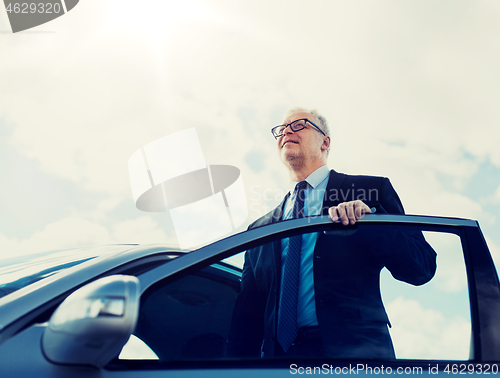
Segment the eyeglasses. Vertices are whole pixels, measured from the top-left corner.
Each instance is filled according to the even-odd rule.
[[[295,132],[299,131],[305,128],[306,127],[306,123],[308,122],[312,125],[320,132],[324,135],[326,136],[326,134],[316,125],[312,122],[306,118],[304,119],[300,119],[296,120],[289,124],[285,124],[277,126],[271,129],[272,134],[275,138],[276,139],[280,137],[284,134],[285,130],[289,125],[291,129],[291,130]]]

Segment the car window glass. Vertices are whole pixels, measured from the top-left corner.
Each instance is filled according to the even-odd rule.
[[[398,358],[423,359],[442,359],[465,360],[469,358],[471,326],[467,281],[465,265],[460,238],[455,234],[436,232],[424,232],[425,238],[437,253],[437,270],[433,279],[427,284],[423,286],[413,286],[394,279],[386,268],[381,273],[381,286],[383,299],[390,319],[394,326],[390,330]]]
[[[193,358],[224,358],[226,342],[229,331],[234,303],[240,288],[240,270],[231,268],[228,264],[221,262],[192,272],[172,282],[161,283],[145,294],[141,300],[140,317],[134,334],[146,343],[159,358],[164,361],[179,360]]]
[[[305,340],[326,340],[326,356],[336,358],[390,359],[396,358],[415,359],[468,359],[471,324],[465,265],[459,236],[443,232],[424,232],[416,226],[401,226],[363,223],[351,228],[344,228],[337,225],[323,226],[303,235],[302,240],[312,239],[315,248],[311,253],[314,294],[313,300],[319,333],[315,331],[315,324],[303,328]],[[277,342],[276,327],[280,309],[276,273],[282,274],[284,267],[280,262],[281,248],[289,243],[289,237],[269,240],[247,251],[237,251],[233,256],[200,268],[194,268],[173,278],[167,278],[152,286],[142,295],[139,322],[135,334],[162,362],[189,360],[283,358],[283,352]],[[305,354],[298,357],[313,358],[318,356]],[[308,319],[306,310],[302,310],[303,319]],[[246,261],[242,277],[241,266]],[[438,266],[434,275],[436,257]],[[130,358],[123,354],[122,359]]]
[[[121,352],[118,359],[131,360],[158,360],[158,357],[147,344],[135,335],[131,335],[125,346],[123,347]]]

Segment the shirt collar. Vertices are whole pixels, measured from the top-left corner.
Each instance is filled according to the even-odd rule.
[[[305,180],[313,189],[315,188],[328,177],[330,172],[327,166],[323,165],[309,175]],[[292,181],[290,183],[289,189],[290,187],[290,193],[293,193],[295,187],[298,182]]]

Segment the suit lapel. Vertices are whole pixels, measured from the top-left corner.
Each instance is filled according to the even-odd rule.
[[[283,213],[286,200],[287,200],[290,195],[290,193],[287,193],[281,203],[275,208],[272,216],[271,223],[276,223],[282,220]]]
[[[331,169],[328,182],[324,197],[322,210],[321,215],[328,215],[328,209],[332,206],[337,206],[340,202],[340,189],[343,182],[346,176],[345,174],[339,173]]]

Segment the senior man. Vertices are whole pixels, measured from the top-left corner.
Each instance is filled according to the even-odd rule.
[[[361,232],[347,242],[341,241],[333,242],[328,235],[316,233],[293,236],[276,243],[271,243],[246,251],[242,279],[242,286],[235,305],[228,343],[228,354],[235,357],[282,356],[302,357],[319,356],[350,358],[394,358],[395,354],[388,328],[390,324],[381,299],[379,284],[381,270],[385,265],[396,279],[415,285],[425,284],[433,277],[436,269],[436,254],[420,233],[391,231],[380,235],[367,235]],[[373,209],[378,213],[404,214],[403,206],[389,180],[383,177],[346,175],[327,168],[327,158],[331,145],[330,132],[325,118],[313,110],[295,108],[286,112],[283,124],[272,129],[281,160],[287,168],[294,187],[285,197],[279,206],[250,225],[249,229],[297,217],[328,214],[334,222],[340,221],[345,226],[352,225]],[[357,239],[370,238],[378,245],[358,243]]]

